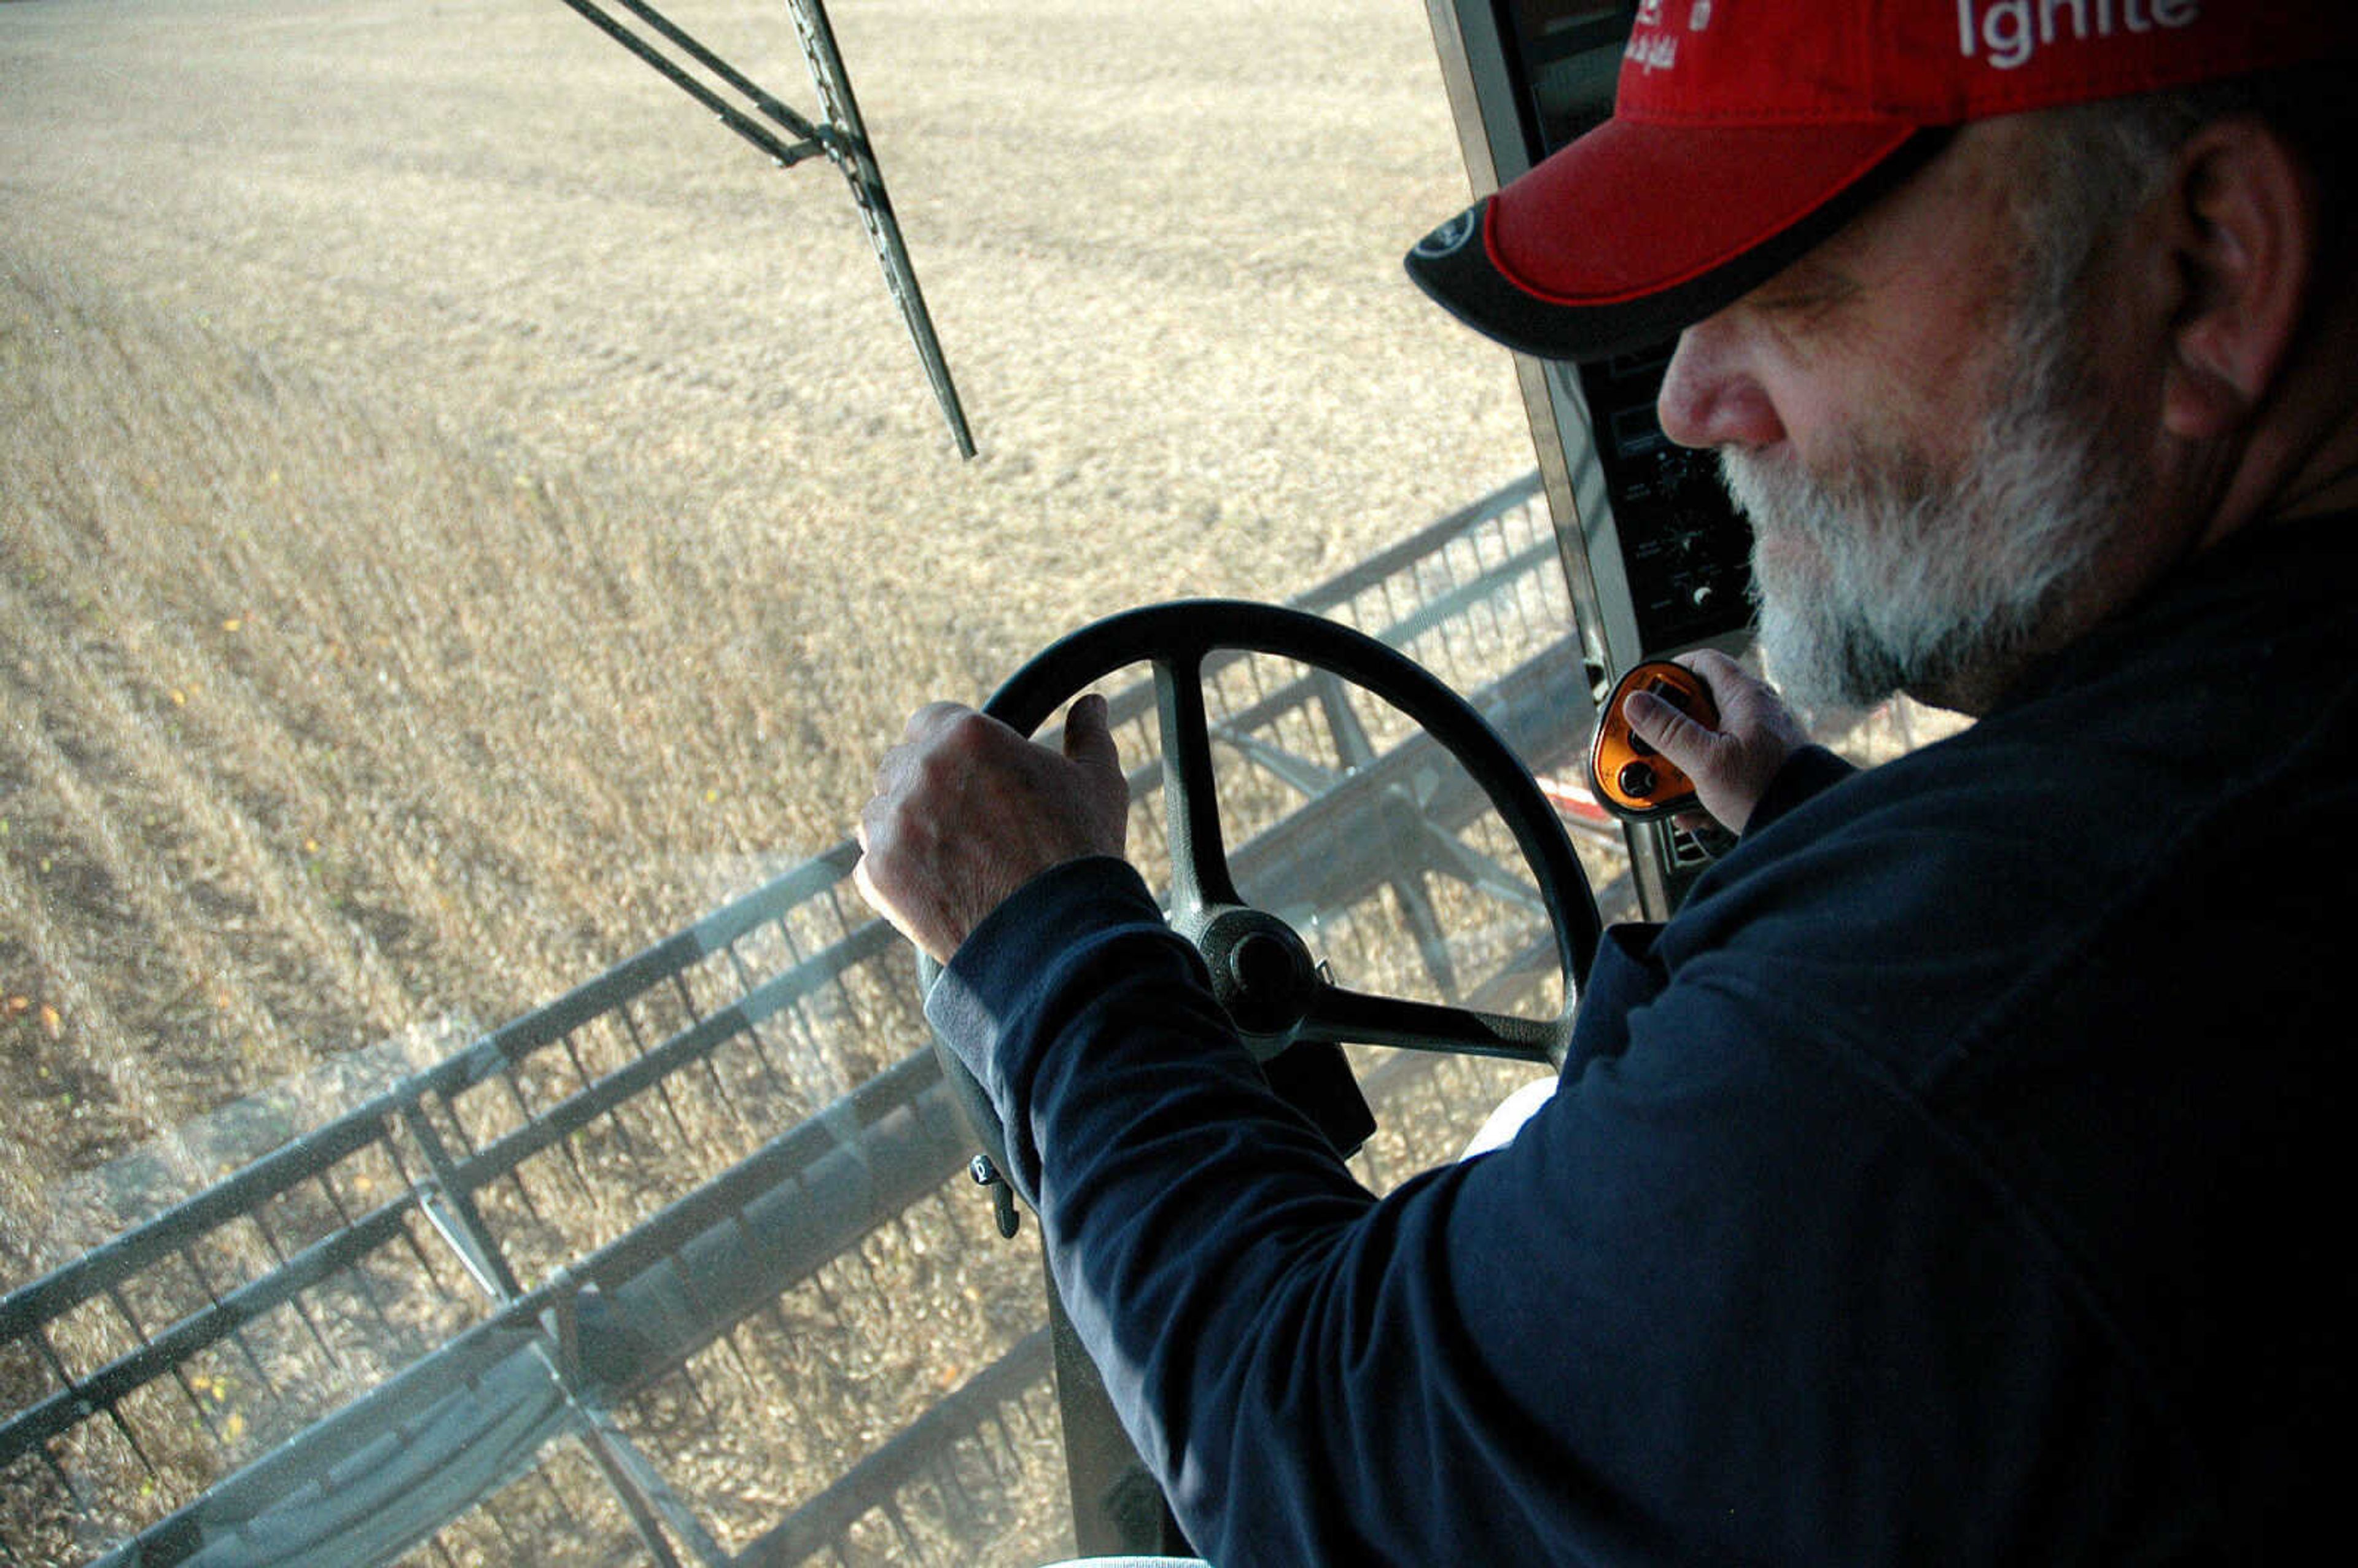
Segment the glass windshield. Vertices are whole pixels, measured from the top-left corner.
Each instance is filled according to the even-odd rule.
[[[849,892],[848,834],[879,754],[920,702],[977,699],[1050,638],[1120,608],[1191,594],[1306,601],[1501,699],[1541,659],[1577,713],[1585,691],[1509,362],[1422,301],[1398,257],[1468,192],[1423,14],[1387,0],[1294,6],[838,0],[827,13],[979,455],[961,461],[833,146],[781,126],[782,169],[557,0],[461,0],[425,9],[355,0],[28,0],[0,20],[0,1547],[16,1561],[85,1562],[139,1539],[156,1558],[248,1519],[294,1561],[1025,1561],[1069,1546],[1033,1231],[1001,1242],[928,1052],[907,954]],[[1514,980],[1535,935],[1512,849],[1434,772],[1409,769],[1385,799],[1442,807],[1361,847],[1422,859],[1320,909],[1257,881],[1349,984],[1548,1012],[1561,996]],[[1278,845],[1357,760],[1398,755],[1412,738],[1373,706],[1348,721],[1299,671],[1222,676],[1232,846]],[[1378,1185],[1449,1154],[1528,1069],[1428,1058],[1369,1088],[1385,1128],[1360,1162]],[[817,128],[844,124],[806,69],[801,0],[683,0],[665,16]],[[1582,838],[1601,891],[1619,877],[1609,832]]]

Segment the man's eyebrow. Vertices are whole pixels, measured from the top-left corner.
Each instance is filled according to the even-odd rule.
[[[1758,287],[1749,301],[1762,310],[1779,313],[1826,308],[1855,297],[1866,290],[1855,272],[1817,256],[1805,256]]]

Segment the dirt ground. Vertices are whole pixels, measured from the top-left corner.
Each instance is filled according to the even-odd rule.
[[[779,171],[555,0],[5,0],[0,24],[0,1088],[16,1108],[0,1136],[0,1284],[33,1267],[25,1225],[46,1187],[244,1093],[403,1032],[510,1017],[709,907],[748,867],[801,859],[842,837],[903,713],[936,695],[972,699],[1055,633],[1118,607],[1189,592],[1283,598],[1531,467],[1509,360],[1422,301],[1399,255],[1469,195],[1418,1],[838,0],[830,13],[982,455],[957,459],[841,181],[823,161]],[[773,0],[681,0],[673,16],[791,104],[816,108],[784,8]]]

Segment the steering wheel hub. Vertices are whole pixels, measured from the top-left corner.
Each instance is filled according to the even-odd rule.
[[[1250,908],[1229,908],[1215,914],[1192,937],[1209,968],[1215,994],[1256,1056],[1265,1061],[1291,1044],[1314,1000],[1319,981],[1316,965],[1305,943],[1290,926],[1274,916]]]

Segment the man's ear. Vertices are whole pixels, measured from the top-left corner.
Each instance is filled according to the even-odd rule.
[[[2280,135],[2255,117],[2231,116],[2208,124],[2187,141],[2179,156],[2162,223],[2179,277],[2179,312],[2170,324],[2172,354],[2164,389],[2163,416],[2169,433],[2187,438],[2216,437],[2245,425],[2271,392],[2291,348],[2308,301],[2319,240],[2320,217],[2316,191],[2303,161]]]

